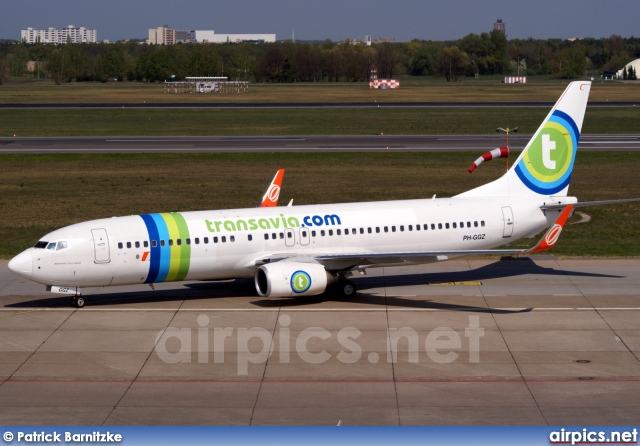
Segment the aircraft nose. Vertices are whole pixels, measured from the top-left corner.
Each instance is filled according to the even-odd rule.
[[[16,274],[27,278],[31,277],[33,272],[32,267],[32,255],[30,251],[24,251],[9,261],[8,266],[9,270]]]

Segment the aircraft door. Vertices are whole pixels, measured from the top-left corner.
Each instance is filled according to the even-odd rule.
[[[507,238],[511,237],[513,233],[514,223],[513,213],[511,207],[506,206],[502,207],[502,211],[504,220],[503,238]]]
[[[309,229],[305,227],[301,228],[300,229],[300,244],[304,246],[309,245],[310,241],[310,238]]]
[[[285,238],[285,242],[286,246],[291,247],[295,245],[295,233],[293,229],[291,228],[286,228],[284,232]]]
[[[110,263],[110,253],[109,242],[106,229],[92,229],[93,239],[94,243],[95,263]]]

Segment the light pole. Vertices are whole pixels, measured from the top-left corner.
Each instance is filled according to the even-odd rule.
[[[506,144],[507,150],[509,147],[509,139],[508,139],[510,131],[515,133],[519,131],[518,127],[511,128],[507,126],[508,127],[504,128],[500,127],[496,129],[497,132],[501,132],[501,131],[506,133]],[[508,157],[506,160],[506,167],[508,171]]]

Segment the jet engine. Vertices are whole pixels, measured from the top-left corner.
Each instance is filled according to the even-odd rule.
[[[315,263],[277,262],[260,266],[255,273],[255,286],[259,295],[263,297],[283,297],[317,295],[323,293],[330,284],[336,282],[337,278],[326,271],[323,265]]]

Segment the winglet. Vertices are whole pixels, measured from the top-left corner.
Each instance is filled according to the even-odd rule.
[[[263,197],[261,202],[258,207],[273,207],[277,206],[280,192],[282,185],[283,178],[285,169],[278,170],[265,194]]]
[[[570,204],[566,206],[554,224],[549,229],[543,238],[539,241],[537,245],[523,253],[536,253],[543,252],[552,248],[556,243],[566,222],[573,210],[573,205]]]

